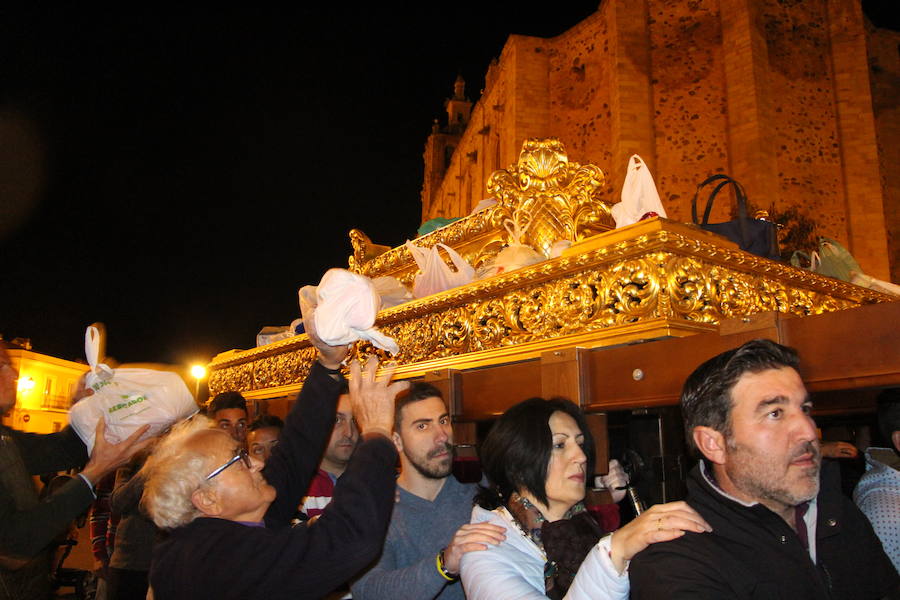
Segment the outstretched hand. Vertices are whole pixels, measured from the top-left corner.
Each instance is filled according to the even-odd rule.
[[[685,502],[680,501],[671,503],[655,505],[613,534],[611,542],[611,558],[615,567],[620,573],[624,571],[626,561],[630,560],[638,553],[653,543],[673,540],[684,535],[688,531],[698,533],[711,532],[712,528],[696,511]]]
[[[107,441],[105,435],[106,426],[104,418],[100,417],[96,428],[94,445],[88,462],[81,473],[86,477],[96,486],[105,475],[125,464],[131,459],[133,455],[150,445],[156,439],[153,437],[141,440],[142,436],[149,430],[150,425],[145,425],[137,430],[120,443],[114,444]]]
[[[349,388],[352,410],[360,430],[361,434],[378,433],[390,438],[394,422],[394,407],[396,395],[409,388],[409,381],[390,382],[398,365],[394,364],[384,369],[381,377],[375,377],[379,364],[377,357],[371,355],[366,364],[365,370],[362,369],[358,360],[351,361]]]
[[[315,312],[312,312],[309,318],[304,319],[304,328],[313,346],[318,350],[319,354],[318,360],[324,366],[329,369],[335,369],[339,368],[349,352],[350,346],[345,345],[331,346],[324,343],[318,335],[315,326]]]

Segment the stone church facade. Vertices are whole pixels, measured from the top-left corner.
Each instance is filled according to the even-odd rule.
[[[843,241],[869,275],[900,282],[900,90],[900,34],[873,28],[865,19],[858,0],[603,0],[594,14],[561,35],[551,39],[512,35],[487,71],[485,88],[477,103],[468,102],[461,79],[446,103],[447,124],[436,124],[425,146],[425,175],[422,193],[422,219],[467,215],[485,195],[487,179],[494,170],[514,165],[524,138],[557,136],[565,145],[571,161],[600,165],[607,176],[603,199],[611,204],[618,201],[629,155],[639,153],[651,169],[670,219],[690,221],[690,202],[697,184],[710,174],[725,172],[742,182],[754,207],[782,211],[792,207],[816,224],[816,233]],[[721,201],[714,211],[712,221],[728,220],[732,207]]]

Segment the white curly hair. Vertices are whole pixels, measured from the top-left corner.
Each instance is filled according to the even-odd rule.
[[[210,429],[212,421],[201,415],[195,415],[193,418],[178,425],[158,444],[140,472],[145,480],[144,491],[141,506],[157,526],[163,529],[173,529],[186,525],[202,514],[193,504],[191,497],[194,491],[207,484],[206,475],[215,467],[211,465],[211,457],[195,448],[191,448],[188,442],[199,433]]]

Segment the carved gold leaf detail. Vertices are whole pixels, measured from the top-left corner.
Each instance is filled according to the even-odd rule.
[[[609,208],[598,196],[605,179],[603,171],[593,165],[582,165],[569,161],[564,145],[556,138],[539,139],[534,138],[524,141],[517,164],[508,169],[495,171],[488,180],[487,193],[498,200],[497,215],[502,220],[509,219],[517,222],[523,227],[524,242],[549,257],[553,243],[560,240],[576,241],[615,226]]]

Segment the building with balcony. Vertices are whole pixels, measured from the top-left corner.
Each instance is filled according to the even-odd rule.
[[[26,340],[16,340],[9,345],[8,352],[13,366],[18,370],[17,395],[16,407],[3,417],[3,424],[21,431],[40,433],[51,433],[60,430],[68,424],[68,410],[79,379],[89,369],[88,365],[39,353],[32,350],[30,342]]]

